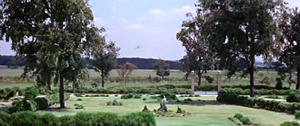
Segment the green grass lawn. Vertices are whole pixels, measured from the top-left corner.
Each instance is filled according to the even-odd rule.
[[[183,117],[156,117],[156,121],[158,126],[232,126],[236,125],[226,118],[234,115],[236,113],[240,113],[250,118],[253,122],[267,126],[277,126],[281,123],[285,121],[289,121],[293,120],[294,116],[282,113],[274,112],[263,110],[231,105],[227,105],[221,104],[215,101],[205,102],[201,100],[215,100],[216,96],[203,96],[197,97],[190,98],[194,100],[190,103],[171,103],[167,105],[169,110],[176,111],[178,106],[187,111],[193,114]],[[148,109],[151,110],[159,108],[159,103],[157,100],[153,100],[146,96],[143,96],[148,99],[145,102],[141,99],[131,99],[125,100],[118,97],[113,96],[107,97],[77,97],[73,96],[66,102],[68,109],[62,110],[52,110],[42,111],[42,113],[46,113],[50,112],[58,116],[75,114],[75,113],[80,111],[91,112],[109,112],[121,114],[125,114],[133,112],[139,112],[143,109],[144,105],[147,105]],[[106,102],[114,100],[115,99],[123,102],[124,106],[106,106]],[[84,105],[86,109],[76,110],[74,106],[75,103]],[[188,97],[180,97],[181,101],[182,100]],[[83,101],[76,101],[80,98]]]

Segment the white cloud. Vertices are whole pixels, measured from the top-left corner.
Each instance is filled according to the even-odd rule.
[[[116,11],[118,9],[116,7],[112,7],[111,9],[112,11]]]
[[[149,11],[148,9],[148,14],[153,15],[161,15],[165,13],[161,10],[159,9],[150,9]]]
[[[131,24],[129,25],[128,25],[124,28],[127,30],[141,31],[147,30],[146,29],[146,27],[142,24]]]
[[[119,20],[123,22],[126,22],[128,20],[122,17],[119,17]]]

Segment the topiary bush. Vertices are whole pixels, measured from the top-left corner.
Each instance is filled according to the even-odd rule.
[[[286,101],[289,102],[300,102],[300,95],[296,92],[292,91],[292,93],[291,91],[287,97],[286,96]]]
[[[150,113],[151,112],[147,107],[146,105],[145,105],[142,111],[142,112],[146,112]]]

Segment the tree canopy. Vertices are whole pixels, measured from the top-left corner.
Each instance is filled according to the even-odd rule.
[[[225,63],[226,60],[242,60],[246,62],[248,66],[246,71],[250,74],[251,96],[254,96],[254,82],[255,60],[255,56],[268,56],[272,49],[275,41],[274,37],[276,34],[276,7],[280,6],[282,1],[264,0],[199,0],[198,9],[199,11],[203,11],[205,19],[205,24],[202,31],[202,35],[206,38],[209,44],[209,48],[214,52],[216,52],[221,61],[221,63]]]
[[[86,32],[92,28],[93,19],[93,15],[87,0],[33,0],[29,1],[25,0],[4,0],[3,7],[3,15],[1,36],[4,36],[6,41],[12,41],[12,50],[16,51],[16,55],[19,57],[25,58],[24,76],[36,76],[38,85],[46,85],[50,88],[51,83],[60,83],[60,99],[61,107],[64,108],[64,84],[67,82],[71,82],[74,84],[78,84],[81,79],[86,78],[87,73],[85,70],[86,67],[85,62],[82,56],[86,50],[91,46],[89,42],[85,40],[88,32]]]

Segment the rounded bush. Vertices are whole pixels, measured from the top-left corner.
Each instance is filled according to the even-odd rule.
[[[286,96],[286,101],[289,102],[299,102],[300,100],[300,96],[297,92],[291,91],[287,97]]]

